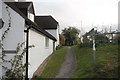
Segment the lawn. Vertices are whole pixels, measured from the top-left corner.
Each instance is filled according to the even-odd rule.
[[[76,55],[77,65],[76,71],[73,74],[73,78],[117,78],[118,76],[118,46],[113,44],[108,44],[106,45],[102,45],[97,47],[96,50],[96,67],[94,70],[93,65],[94,67],[93,63],[92,48],[87,47],[83,47],[81,48],[78,46],[73,46],[74,51]]]
[[[51,58],[48,62],[48,63],[44,69],[41,75],[40,74],[40,78],[54,78],[57,74],[58,73],[61,66],[65,59],[65,56],[67,52],[67,47],[64,47],[58,50],[53,53]]]

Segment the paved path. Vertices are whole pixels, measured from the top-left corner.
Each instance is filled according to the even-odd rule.
[[[75,56],[71,47],[68,47],[68,49],[64,63],[63,63],[61,68],[57,76],[55,77],[58,78],[71,78],[72,74],[74,71],[76,67],[76,61]]]

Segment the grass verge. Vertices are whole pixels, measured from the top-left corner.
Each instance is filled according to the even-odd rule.
[[[40,78],[54,78],[57,74],[61,66],[65,59],[65,56],[67,52],[67,47],[64,47],[58,50],[53,53],[51,59],[49,60],[42,73],[40,76]]]
[[[73,46],[74,51],[76,55],[77,64],[77,68],[75,72],[73,74],[73,78],[117,78],[118,76],[118,46],[116,45],[110,44],[108,44],[104,46],[100,46],[96,48],[96,70],[93,70],[93,65],[94,67],[93,63],[92,48],[84,47],[80,48],[79,46]]]

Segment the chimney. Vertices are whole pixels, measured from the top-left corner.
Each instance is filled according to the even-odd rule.
[[[18,2],[26,2],[26,0],[18,0]]]

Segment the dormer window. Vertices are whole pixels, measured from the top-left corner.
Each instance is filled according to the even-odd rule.
[[[32,21],[34,22],[34,14],[33,14],[29,12],[28,13],[28,18]]]
[[[12,7],[13,5],[19,9],[27,18],[34,22],[34,18],[35,14],[34,7],[32,2],[24,2],[24,0],[19,0],[23,2],[17,2],[5,3]]]

